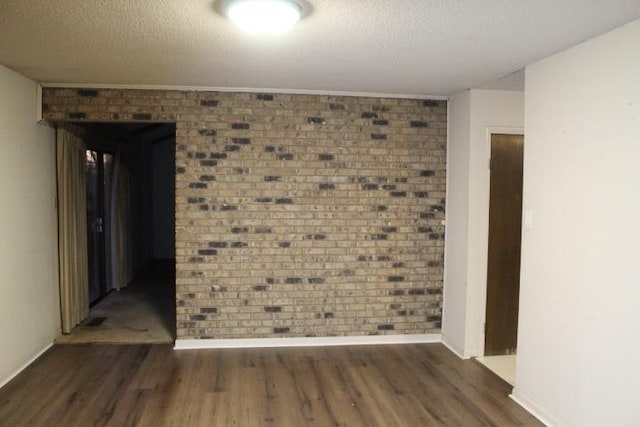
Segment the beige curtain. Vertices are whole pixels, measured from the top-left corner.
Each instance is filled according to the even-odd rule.
[[[131,243],[130,202],[131,175],[128,166],[128,158],[129,150],[123,148],[118,150],[115,160],[114,177],[114,183],[112,187],[112,213],[111,217],[112,243],[111,247],[112,253],[112,267],[113,287],[118,290],[127,286],[133,278]]]
[[[60,291],[62,326],[63,333],[69,333],[73,328],[87,317],[89,312],[88,289],[87,221],[86,202],[86,172],[85,168],[86,158],[85,144],[83,140],[83,129],[70,124],[62,124],[58,126],[56,138],[57,150],[58,212]]]

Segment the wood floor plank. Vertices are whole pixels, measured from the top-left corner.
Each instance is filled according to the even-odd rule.
[[[0,427],[41,426],[398,426],[537,426],[542,425],[507,396],[511,390],[507,384],[474,362],[459,359],[441,344],[305,348],[242,349],[174,351],[169,345],[56,345],[0,390]]]

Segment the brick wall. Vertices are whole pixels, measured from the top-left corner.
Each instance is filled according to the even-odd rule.
[[[273,94],[45,88],[43,92],[43,114],[49,121],[176,121],[176,204],[177,338],[229,338],[436,333],[440,331],[443,269],[446,121],[446,101]]]

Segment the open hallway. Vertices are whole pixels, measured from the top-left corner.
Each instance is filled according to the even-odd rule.
[[[175,336],[175,273],[173,260],[156,260],[150,266],[145,273],[141,274],[127,287],[119,291],[113,291],[91,309],[87,320],[75,328],[71,333],[59,336],[55,342],[59,344],[76,344],[97,343],[120,344],[146,344],[173,343]]]

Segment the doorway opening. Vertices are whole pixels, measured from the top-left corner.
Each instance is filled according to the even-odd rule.
[[[57,343],[171,343],[175,338],[175,123],[76,123],[85,130],[83,139],[86,145],[87,216],[87,246],[89,281],[88,290],[89,316],[69,334],[58,337]]]
[[[517,329],[518,323],[522,217],[523,163],[524,136],[515,134],[491,134],[489,219],[486,306],[485,315],[484,356],[477,359],[504,379],[513,384],[515,379],[515,356],[517,349]]]

